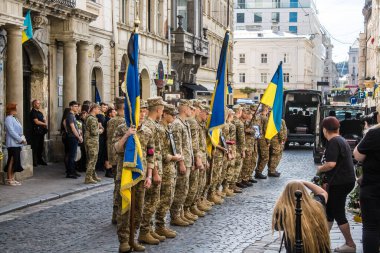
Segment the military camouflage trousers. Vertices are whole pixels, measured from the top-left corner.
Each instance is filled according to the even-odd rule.
[[[169,175],[165,176],[165,173],[162,179],[160,193],[160,200],[156,213],[155,218],[156,216],[156,227],[164,227],[165,225],[165,218],[167,213],[170,209],[171,206],[173,202],[175,189],[176,181],[176,177],[171,175]]]
[[[224,156],[215,156],[213,159],[212,163],[211,176],[211,181],[209,193],[211,194],[217,191],[217,187],[219,183],[221,178],[221,174],[223,169],[223,166]]]
[[[118,194],[115,201],[118,208],[118,214],[116,219],[117,221],[117,233],[120,244],[128,244],[130,235],[130,208],[126,213],[122,214],[122,199],[120,194]],[[133,200],[132,201],[135,207],[134,212],[134,232],[136,232],[140,225],[141,219],[141,214],[143,209],[144,203],[145,190],[144,185],[144,181],[142,180],[132,188],[134,188],[134,196],[132,196]],[[115,187],[117,192],[120,192],[120,181],[116,179]]]
[[[247,181],[252,178],[252,175],[256,167],[257,163],[257,147],[258,146],[254,145],[253,149],[247,149],[246,152],[246,156],[243,162],[242,168],[238,182],[239,181],[240,183],[243,179],[243,181]]]
[[[185,210],[189,208],[194,204],[198,190],[199,184],[199,169],[193,169],[195,170],[191,170],[189,178],[189,189],[187,197],[184,204]]]
[[[174,199],[172,205],[170,209],[170,213],[171,219],[175,219],[176,218],[180,215],[183,210],[183,206],[187,197],[189,189],[189,184],[190,168],[187,168],[185,174],[180,174],[178,171],[175,188]]]
[[[158,205],[160,201],[160,194],[161,184],[156,185],[153,181],[152,184],[150,188],[145,190],[145,201],[142,216],[141,226],[140,229],[140,233],[145,234],[151,231],[152,227],[152,219],[157,209]]]
[[[234,183],[238,182],[239,177],[242,169],[243,163],[243,159],[240,152],[237,152],[236,155],[235,159],[235,163],[233,165],[232,179],[232,183]]]
[[[259,153],[258,164],[256,170],[256,172],[262,173],[269,161],[269,145],[268,145],[266,140],[264,139],[259,139],[258,142],[258,155]]]
[[[208,169],[204,168],[206,169],[200,170],[199,169],[198,186],[198,190],[196,196],[196,201],[200,199],[203,195],[206,185],[207,177],[206,179]]]
[[[95,173],[95,168],[98,158],[99,147],[98,143],[92,142],[85,143],[86,157],[87,161],[86,168],[86,178],[93,178],[93,176]]]
[[[278,139],[272,139],[270,149],[269,163],[268,164],[269,170],[272,174],[273,173],[277,170],[276,169],[278,166],[281,159],[283,150],[283,146],[282,145]]]

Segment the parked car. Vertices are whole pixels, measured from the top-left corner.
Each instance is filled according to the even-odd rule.
[[[285,120],[288,130],[288,138],[285,147],[287,148],[291,142],[296,143],[303,145],[307,143],[313,144],[315,139],[315,124],[316,114],[318,110],[322,103],[322,94],[320,91],[312,90],[286,90],[284,92],[283,119]]]
[[[325,149],[325,146],[327,141],[323,135],[323,131],[321,126],[323,119],[329,116],[333,116],[337,118],[340,122],[340,135],[347,140],[350,145],[352,152],[358,143],[359,143],[363,136],[364,124],[363,117],[365,114],[365,107],[345,105],[347,106],[339,105],[341,106],[333,105],[328,105],[326,106],[321,106],[317,113],[317,119],[315,123],[315,141],[313,153],[314,161],[316,163],[320,163]]]

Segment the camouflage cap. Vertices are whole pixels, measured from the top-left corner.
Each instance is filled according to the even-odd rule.
[[[212,114],[210,106],[206,105],[204,105],[202,104],[200,108],[203,112],[204,111],[209,114]]]
[[[162,98],[163,97],[158,96],[156,97],[152,97],[147,99],[148,108],[156,106],[164,106],[164,102]]]
[[[231,108],[236,111],[242,108],[240,104],[236,104]]]
[[[251,104],[250,107],[250,109],[254,111],[257,110],[258,106],[257,104]]]
[[[186,99],[180,99],[179,102],[179,106],[189,106],[190,108],[191,104],[190,101]]]
[[[140,103],[140,109],[143,109],[146,108],[144,109],[148,108],[148,104],[145,100],[141,100]]]
[[[230,109],[228,109],[228,114],[235,114],[234,110]]]
[[[126,97],[116,97],[115,100],[115,105],[117,105],[124,104],[125,98]]]
[[[190,100],[192,104],[193,107],[200,108],[200,107],[202,103],[200,100],[196,99],[191,99],[193,100]]]
[[[171,104],[166,103],[164,106],[164,112],[174,116],[175,115],[179,114],[178,113],[178,112],[175,106]]]
[[[201,104],[208,105],[209,104],[207,100],[206,99],[202,99],[201,101],[200,99]]]

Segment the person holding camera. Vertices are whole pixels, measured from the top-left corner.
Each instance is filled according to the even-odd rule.
[[[334,252],[356,252],[356,246],[352,238],[348,221],[345,212],[346,200],[348,195],[354,187],[355,183],[355,176],[354,167],[351,150],[349,145],[347,142],[339,133],[340,124],[337,118],[333,117],[327,117],[322,121],[323,133],[328,142],[327,141],[324,157],[324,164],[318,167],[318,174],[322,174],[324,187],[329,194],[329,198],[326,207],[326,212],[330,230],[331,230],[334,220],[336,221],[345,239],[345,244],[335,249]]]
[[[325,253],[330,252],[330,241],[328,224],[326,219],[325,210],[325,206],[328,199],[328,195],[326,191],[317,185],[306,181],[291,181],[286,186],[275,205],[272,218],[272,231],[284,231],[283,239],[285,243],[286,252],[288,253],[295,252],[294,246],[296,238],[295,219],[295,213],[296,201],[294,196],[296,191],[302,191],[302,220],[301,224],[302,228],[303,252],[312,253]],[[310,195],[309,191],[311,191],[313,196]]]
[[[363,242],[363,252],[366,253],[378,252],[380,244],[380,168],[380,114],[380,104],[377,108],[377,120],[378,124],[371,127],[362,140],[354,150],[354,156],[356,160],[363,163],[363,175],[360,181],[360,205],[362,214],[363,228],[362,240]]]

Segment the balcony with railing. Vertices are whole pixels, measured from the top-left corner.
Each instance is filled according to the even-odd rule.
[[[182,26],[182,16],[178,16],[179,22],[178,29],[172,32],[173,37],[172,46],[172,52],[179,53],[187,53],[195,55],[202,56],[208,58],[209,53],[208,48],[209,43],[206,36],[208,30],[204,28],[204,36],[202,37],[195,36],[195,35],[184,30]]]
[[[70,8],[75,8],[76,6],[76,0],[27,0],[26,3],[28,4],[35,3],[51,5],[58,5]]]

